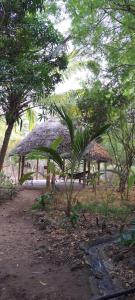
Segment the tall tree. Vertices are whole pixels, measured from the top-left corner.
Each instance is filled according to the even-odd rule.
[[[113,86],[117,86],[122,84],[125,94],[134,93],[135,68],[135,4],[134,0],[123,0],[119,1],[113,0],[82,0],[81,2],[76,0],[66,0],[67,6],[72,22],[72,35],[76,44],[80,49],[81,53],[94,60],[100,65],[102,71],[102,75],[105,81],[106,77],[107,76]]]
[[[0,103],[0,114],[5,117],[7,126],[3,142],[0,153],[0,170],[2,169],[5,156],[14,124],[20,120],[23,113],[31,107],[38,105],[40,99],[42,95],[46,96],[54,90],[55,86],[61,79],[61,70],[65,69],[67,65],[67,60],[65,52],[63,48],[64,37],[55,29],[49,18],[49,13],[54,7],[55,1],[49,1],[35,0],[31,1],[11,0],[13,1],[4,0],[1,4],[1,32],[0,45],[1,65],[0,84],[1,88]]]
[[[86,87],[86,88],[79,93],[77,95],[77,104],[80,114],[81,123],[85,125],[89,124],[90,127],[91,125],[91,131],[96,134],[107,122],[108,124],[108,116],[110,108],[111,102],[111,95],[108,90],[103,87],[100,81],[96,81],[91,88]]]

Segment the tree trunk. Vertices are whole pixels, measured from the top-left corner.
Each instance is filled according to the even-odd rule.
[[[100,162],[98,160],[98,186],[100,183]]]
[[[71,201],[73,199],[69,198],[67,202],[67,206],[66,215],[68,217],[70,217],[71,213],[71,210],[72,206]]]
[[[67,217],[70,217],[71,213],[72,206],[72,202],[73,188],[73,173],[71,176],[71,180],[70,184],[69,191],[67,199],[67,206],[66,213]]]
[[[84,159],[83,173],[83,187],[85,187],[86,183],[86,160]]]
[[[128,176],[126,175],[122,175],[124,176],[121,176],[119,184],[119,191],[120,193],[124,193],[125,192],[127,180]]]
[[[14,122],[10,124],[8,124],[7,129],[6,129],[4,138],[0,153],[0,171],[2,170],[4,161],[8,146],[12,131],[14,124]]]
[[[126,200],[127,202],[128,198],[128,188],[127,184],[128,178],[128,174],[122,174],[124,175],[120,177],[119,188],[118,192],[119,190],[121,197],[122,202],[124,200],[125,201]]]
[[[20,178],[21,164],[21,156],[19,156],[18,169],[18,182]]]
[[[25,160],[25,156],[22,156],[21,159],[21,177],[25,176],[24,175],[24,170]]]
[[[50,161],[48,158],[47,167],[47,172],[46,185],[47,188],[50,188],[50,169],[49,165]]]

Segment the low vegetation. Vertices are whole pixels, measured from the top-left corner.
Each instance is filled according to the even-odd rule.
[[[36,198],[36,203],[33,204],[32,207],[33,210],[38,210],[36,209],[43,210],[49,210],[52,206],[54,202],[54,193],[52,192],[47,192],[45,193],[40,196]]]
[[[16,191],[16,187],[10,178],[4,174],[5,173],[1,171],[0,174],[0,202],[4,202],[3,201],[12,199],[12,198],[16,193],[17,189]]]

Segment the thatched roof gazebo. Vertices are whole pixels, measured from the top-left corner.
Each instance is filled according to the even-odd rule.
[[[64,160],[70,156],[70,150],[71,144],[69,132],[66,126],[58,120],[53,118],[37,126],[10,152],[10,155],[18,155],[19,157],[19,165],[18,178],[19,178],[23,175],[24,169],[25,158],[27,154],[31,152],[32,150],[42,146],[47,147],[49,147],[54,140],[58,137],[62,137],[63,139],[59,147],[58,148],[58,152],[63,155],[62,156]],[[86,172],[90,173],[90,161],[96,161],[98,164],[98,171],[100,168],[100,163],[103,162],[111,162],[112,160],[107,151],[100,145],[95,142],[91,142],[88,146],[85,152],[84,157],[84,169],[83,171],[85,176],[87,165],[88,167],[88,171]],[[37,162],[37,174],[38,172],[38,160]]]
[[[69,132],[66,126],[62,124],[59,120],[53,118],[53,119],[48,120],[40,125],[38,125],[20,142],[10,153],[10,155],[14,155],[17,154],[20,156],[25,156],[33,150],[33,149],[44,146],[45,147],[50,147],[51,143],[58,137],[62,137],[63,139],[61,144],[58,148],[58,150],[60,154],[69,152],[70,148],[70,139]]]

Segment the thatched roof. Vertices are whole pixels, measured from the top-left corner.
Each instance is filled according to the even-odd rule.
[[[112,162],[112,158],[111,157],[107,151],[108,150],[104,149],[102,145],[95,142],[91,142],[88,146],[85,152],[85,158],[87,159],[94,160],[100,162]]]
[[[17,154],[21,156],[24,156],[30,152],[34,149],[42,146],[47,147],[49,147],[54,140],[58,137],[62,137],[63,139],[62,143],[61,144],[58,148],[58,150],[60,154],[64,154],[66,153],[68,158],[70,151],[70,144],[71,146],[69,132],[66,126],[62,124],[59,120],[53,118],[53,119],[49,120],[42,124],[35,127],[18,145],[11,151],[10,155],[14,155]],[[86,159],[89,158],[93,160],[106,162],[107,161],[111,161],[111,158],[105,149],[100,145],[94,142],[95,143],[91,142],[93,143],[90,143],[86,150]],[[65,156],[66,158],[66,155],[62,155]]]
[[[35,127],[19,144],[11,151],[10,155],[18,154],[22,156],[26,155],[34,149],[40,147],[44,146],[45,147],[49,147],[54,140],[58,137],[62,137],[64,139],[63,140],[59,148],[59,152],[61,153],[69,151],[70,147],[70,139],[69,132],[66,126],[64,126],[61,122],[56,119],[53,118]]]

